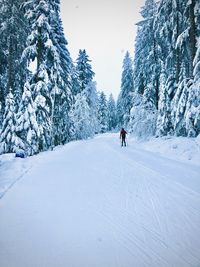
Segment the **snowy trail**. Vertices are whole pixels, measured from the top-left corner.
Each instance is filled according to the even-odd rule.
[[[107,135],[99,136],[92,140],[71,143],[50,153],[44,153],[32,158],[34,162],[32,167],[24,177],[14,185],[0,201],[0,267],[121,267],[200,267],[200,167],[190,164],[186,164],[161,157],[157,154],[141,150],[133,145],[121,149],[116,135],[109,134]]]

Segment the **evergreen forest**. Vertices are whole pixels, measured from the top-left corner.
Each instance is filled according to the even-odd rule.
[[[112,94],[108,98],[104,92],[98,91],[91,59],[85,49],[80,49],[75,62],[71,58],[67,40],[65,36],[60,11],[60,0],[1,0],[0,11],[0,141],[0,154],[15,152],[20,149],[25,151],[29,157],[42,151],[51,150],[56,146],[65,144],[70,141],[91,138],[96,134],[111,131],[117,131],[123,126],[131,133],[139,138],[159,137],[169,135],[195,137],[200,134],[200,0],[162,0],[158,1],[146,0],[144,5],[141,9],[142,20],[137,23],[137,36],[133,48],[135,52],[133,59],[127,50],[123,61],[120,92],[116,102]]]

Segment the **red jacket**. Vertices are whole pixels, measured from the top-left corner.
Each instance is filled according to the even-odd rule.
[[[123,128],[120,132],[120,138],[123,138],[123,140],[126,136],[127,133]]]

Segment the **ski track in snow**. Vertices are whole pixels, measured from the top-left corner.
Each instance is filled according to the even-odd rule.
[[[178,162],[162,157],[157,154],[141,150],[132,145],[125,148],[121,148],[115,134],[105,134],[94,139],[69,143],[64,148],[60,147],[53,152],[44,153],[32,158],[32,166],[29,170],[30,162],[24,168],[23,178],[14,185],[0,201],[0,267],[124,267],[200,267],[200,166]]]
[[[28,173],[31,168],[30,160],[26,160],[28,161],[26,163],[21,160],[22,159],[16,158],[15,158],[14,154],[9,155],[7,154],[1,156],[2,160],[0,162],[0,200],[19,180],[23,178],[26,173]],[[13,170],[14,168],[14,172]]]

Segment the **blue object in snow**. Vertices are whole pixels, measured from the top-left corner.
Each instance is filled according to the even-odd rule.
[[[16,152],[15,157],[24,158],[26,157],[25,152],[23,150],[19,150],[17,151]]]

